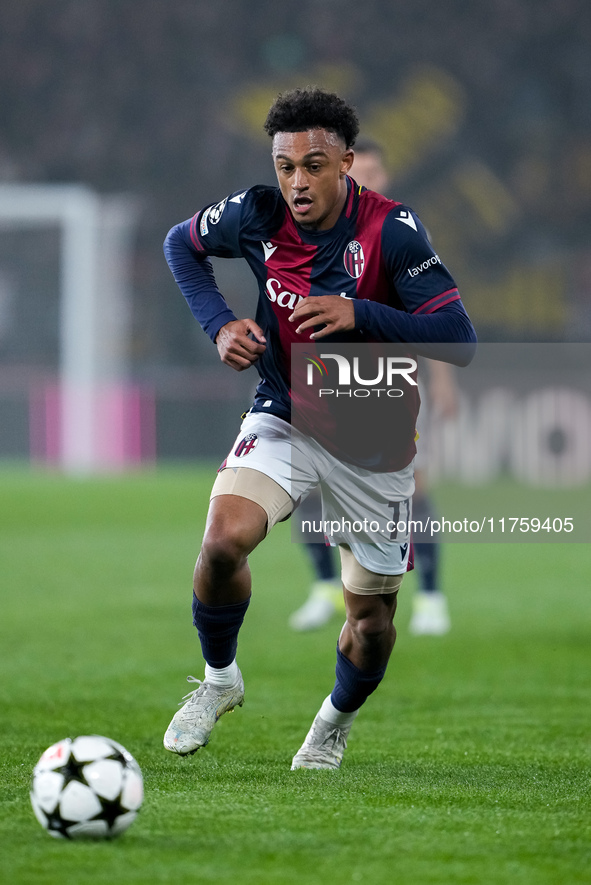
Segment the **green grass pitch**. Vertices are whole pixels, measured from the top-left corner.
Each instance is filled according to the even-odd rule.
[[[290,772],[290,763],[333,680],[338,621],[313,634],[291,634],[286,617],[305,597],[310,576],[305,556],[291,544],[289,527],[282,524],[252,557],[254,596],[240,639],[239,656],[247,687],[245,707],[220,720],[209,746],[189,759],[176,758],[162,749],[162,735],[183,693],[187,674],[202,677],[202,664],[190,613],[192,567],[200,542],[212,471],[186,468],[86,481],[5,469],[0,474],[0,582],[1,731],[0,848],[2,881],[16,885],[150,885],[167,882],[201,885],[317,885],[334,882],[409,885],[460,883],[531,885],[591,882],[590,821],[590,601],[591,547],[583,544],[455,544],[444,547],[444,575],[453,617],[453,631],[444,638],[410,638],[407,629],[414,576],[405,579],[397,619],[398,641],[385,682],[367,703],[354,726],[340,772]],[[31,771],[41,752],[58,738],[83,733],[105,734],[125,744],[143,768],[146,796],[139,818],[126,834],[110,844],[52,841],[33,817],[28,798]]]

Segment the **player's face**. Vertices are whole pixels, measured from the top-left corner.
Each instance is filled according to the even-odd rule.
[[[313,230],[326,230],[334,226],[345,203],[347,194],[346,176],[353,160],[353,152],[345,148],[343,141],[335,133],[322,129],[314,129],[309,131],[278,133],[273,138],[273,159],[281,192],[295,220],[301,227]]]
[[[351,175],[357,183],[379,193],[385,193],[389,185],[389,179],[381,158],[379,153],[370,151],[355,153],[353,164],[351,168]]]

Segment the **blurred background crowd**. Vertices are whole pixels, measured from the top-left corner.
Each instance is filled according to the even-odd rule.
[[[133,377],[166,388],[199,387],[196,378],[217,371],[217,352],[195,324],[164,263],[161,244],[169,228],[206,204],[255,183],[274,183],[269,140],[261,128],[267,109],[278,90],[314,83],[339,92],[358,108],[363,135],[382,144],[393,187],[390,195],[414,207],[427,227],[437,250],[454,275],[482,341],[589,341],[591,321],[591,6],[587,0],[490,0],[486,3],[383,0],[268,0],[207,2],[188,0],[21,0],[0,6],[0,183],[84,183],[101,194],[128,194],[139,211],[134,236],[129,360]],[[54,325],[57,306],[56,231],[29,233],[25,239],[7,230],[0,244],[0,369],[36,360],[49,371],[57,361]],[[239,312],[253,312],[254,286],[239,268],[220,269],[223,292]],[[23,275],[12,267],[18,252],[20,265],[44,257],[38,269]]]

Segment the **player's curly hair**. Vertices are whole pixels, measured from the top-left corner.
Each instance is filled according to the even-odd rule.
[[[335,93],[330,93],[319,87],[309,86],[303,89],[295,89],[278,95],[270,109],[264,125],[265,131],[272,137],[279,132],[298,132],[321,128],[334,132],[344,140],[347,148],[352,147],[359,132],[359,122],[355,110]]]

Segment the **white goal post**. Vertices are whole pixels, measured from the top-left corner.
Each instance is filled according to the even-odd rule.
[[[138,207],[134,200],[124,196],[101,196],[81,184],[1,184],[0,189],[0,229],[8,230],[57,226],[60,232],[59,381],[59,406],[57,413],[58,462],[66,472],[79,475],[113,467],[113,458],[102,451],[99,442],[101,437],[99,399],[109,385],[123,385],[128,374],[129,302],[129,276],[132,241],[137,221]]]

